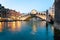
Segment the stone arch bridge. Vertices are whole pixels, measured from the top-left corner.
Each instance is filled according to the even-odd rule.
[[[46,20],[46,15],[41,14],[43,15],[39,14],[27,14],[29,15],[25,15],[21,17],[20,16],[20,20],[31,20],[29,19],[36,17],[34,18],[38,18],[42,20]]]

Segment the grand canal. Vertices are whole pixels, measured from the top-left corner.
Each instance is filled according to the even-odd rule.
[[[54,27],[50,24],[49,23],[47,27],[46,24],[46,22],[44,21],[34,21],[30,20],[32,21],[20,21],[6,22],[0,22],[0,40],[54,40]]]

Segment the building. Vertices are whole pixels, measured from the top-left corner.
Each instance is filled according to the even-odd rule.
[[[54,19],[55,13],[55,5],[53,4],[54,5],[50,8],[49,9],[48,11],[49,15],[53,17]]]
[[[31,14],[36,14],[37,12],[37,10],[33,9],[31,12]]]

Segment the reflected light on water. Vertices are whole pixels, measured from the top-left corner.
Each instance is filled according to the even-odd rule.
[[[15,31],[16,28],[15,23],[16,22],[8,22],[8,26],[10,31]]]
[[[40,27],[42,27],[46,26],[46,21],[41,21],[40,23]]]
[[[36,23],[33,23],[33,32],[36,32],[37,31],[37,27]]]
[[[37,26],[35,22],[33,22],[32,30],[31,34],[34,35],[35,35],[35,34],[37,31]]]
[[[2,23],[0,21],[0,32],[2,32]]]
[[[42,39],[42,40],[44,39],[44,40],[50,39],[50,40],[53,40],[53,36],[54,36],[54,27],[51,27],[50,23],[47,28],[48,30],[46,30],[46,26],[42,27],[43,25],[45,25],[45,22],[43,21],[43,22],[40,22],[40,21],[33,21],[32,23],[31,21],[26,21],[26,22],[25,21],[22,22],[22,21],[5,22],[7,26],[4,27],[4,22],[0,22],[0,31],[1,33],[0,34],[2,34],[1,37],[3,39],[3,38],[7,40],[6,38],[13,40],[13,39],[19,40],[20,39],[20,40],[23,40],[24,37],[24,40],[26,40],[27,39],[27,40],[35,40],[36,39],[36,40],[39,40]],[[5,29],[2,31],[2,29]],[[42,25],[42,26],[39,25]],[[27,39],[28,36],[28,39]],[[14,38],[12,39],[12,38]],[[26,24],[25,23],[26,23]],[[21,28],[22,27],[22,28]],[[41,28],[42,27],[42,28]],[[22,39],[21,39],[22,38]],[[1,39],[0,40],[1,40]]]
[[[2,32],[4,27],[4,22],[0,22],[0,32]]]
[[[17,21],[16,23],[16,27],[17,31],[20,31],[21,27],[21,25],[22,25],[20,21]]]
[[[15,22],[10,23],[13,24],[11,26],[11,30],[14,31],[15,31],[16,28],[15,23]]]
[[[10,31],[20,31],[21,27],[21,22],[19,21],[15,21],[17,22],[8,22],[8,26]]]
[[[54,33],[54,26],[51,27],[53,28],[51,28]]]

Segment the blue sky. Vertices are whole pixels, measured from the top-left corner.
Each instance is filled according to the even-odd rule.
[[[6,8],[12,9],[18,11],[20,11],[22,13],[27,13],[31,11],[32,9],[36,9],[38,11],[45,11],[45,10],[50,8],[53,4],[54,0],[0,0],[0,4],[1,4]]]

